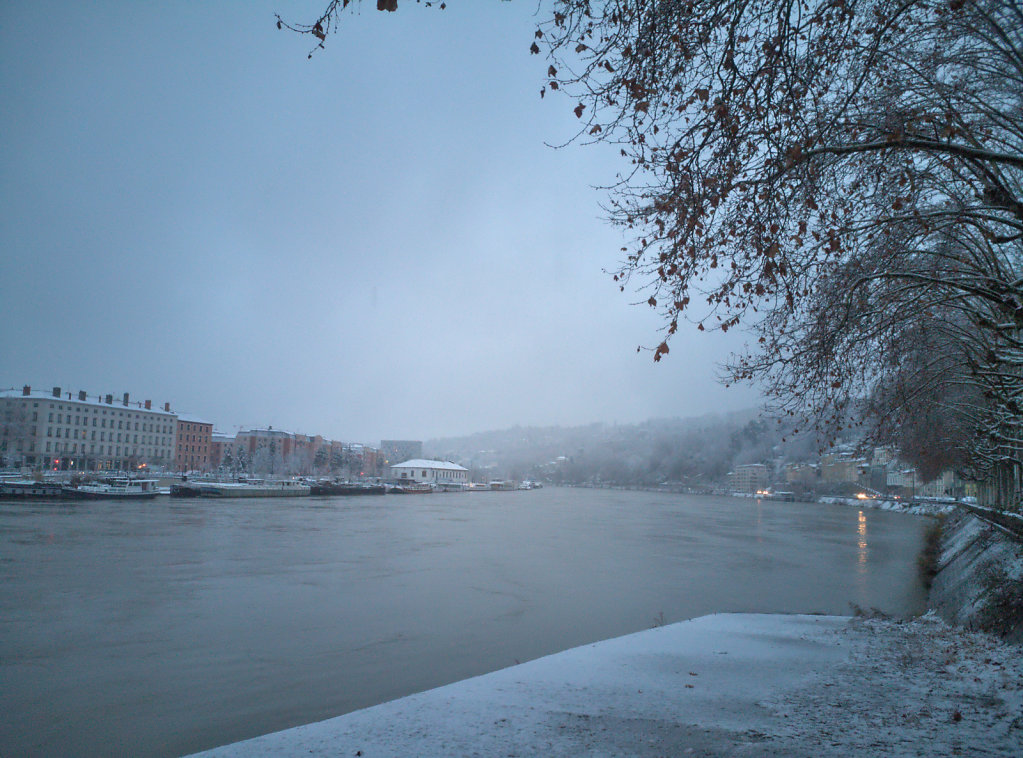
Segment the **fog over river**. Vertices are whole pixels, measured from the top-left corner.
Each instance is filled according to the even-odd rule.
[[[151,502],[0,503],[0,755],[177,755],[328,717],[589,642],[646,629],[661,615],[668,623],[717,611],[850,613],[850,603],[900,614],[922,611],[925,597],[914,567],[927,519],[852,507],[604,490],[547,488],[530,491],[392,496],[207,501],[160,498]]]

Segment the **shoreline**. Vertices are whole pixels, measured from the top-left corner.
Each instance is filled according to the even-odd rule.
[[[936,517],[948,515],[956,511],[959,505],[945,501],[926,502],[916,501],[908,502],[899,500],[877,499],[864,499],[823,496],[814,501],[821,504],[832,505],[840,505],[907,514],[907,515]]]
[[[963,504],[946,500],[935,500],[931,501],[918,499],[908,501],[888,498],[867,498],[863,499],[843,496],[816,495],[807,498],[799,497],[784,501],[810,504],[843,505],[914,515],[935,516],[947,515]],[[713,496],[749,499],[761,499],[768,503],[779,499],[743,492],[721,491],[701,491],[638,485],[573,485],[555,485],[575,488],[631,491],[713,497]],[[1022,520],[1023,514],[1011,514]],[[970,506],[975,509],[986,510],[978,506]]]

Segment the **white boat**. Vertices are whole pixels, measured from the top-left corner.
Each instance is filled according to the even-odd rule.
[[[153,498],[160,494],[157,487],[158,479],[130,479],[125,477],[84,484],[74,487],[66,485],[63,489],[63,496],[77,499],[146,499]]]
[[[387,492],[394,494],[428,494],[436,491],[437,487],[435,484],[428,482],[420,482],[408,481],[393,486]]]
[[[199,482],[198,485],[200,497],[241,498],[272,497],[289,497],[306,496],[310,494],[312,488],[308,485],[294,480],[248,480],[243,482],[215,483]]]

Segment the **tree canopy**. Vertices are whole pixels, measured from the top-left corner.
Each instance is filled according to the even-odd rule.
[[[688,322],[700,329],[747,329],[752,346],[729,365],[729,380],[757,380],[778,409],[839,430],[868,399],[883,427],[938,408],[952,430],[944,456],[979,473],[1007,465],[1019,480],[1023,421],[1023,13],[1019,0],[549,0],[549,16],[538,26],[530,50],[551,59],[542,92],[561,92],[580,121],[577,142],[600,141],[618,145],[625,166],[610,190],[608,216],[630,234],[613,275],[623,288],[637,288],[663,316],[664,331],[652,353],[655,361],[669,355],[672,336]],[[298,28],[324,40],[349,2],[336,0],[313,25]]]

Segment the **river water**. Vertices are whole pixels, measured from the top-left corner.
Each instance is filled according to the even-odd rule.
[[[850,603],[900,614],[922,611],[925,597],[914,568],[927,520],[853,507],[586,489],[548,488],[534,491],[373,497],[302,498],[235,501],[158,499],[150,502],[0,503],[0,755],[173,756],[317,720],[568,648],[715,611],[850,613]]]

